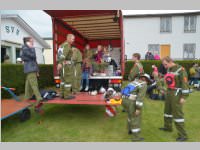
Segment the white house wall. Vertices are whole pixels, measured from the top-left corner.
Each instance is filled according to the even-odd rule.
[[[45,64],[53,64],[53,40],[45,40],[50,46],[51,49],[44,49],[44,54],[43,52],[45,60]]]
[[[37,61],[39,64],[43,64],[44,62],[44,60],[42,50],[43,49],[40,43],[30,34],[16,22],[12,19],[2,19],[1,22],[1,40],[5,40],[14,42],[18,43],[23,44],[23,38],[29,36],[33,37],[34,41],[34,45],[36,48]],[[14,28],[14,32],[7,33],[5,27],[7,26],[11,27],[12,25]],[[19,31],[19,35],[16,34],[16,30],[18,29]]]
[[[196,46],[195,57],[199,59],[200,57],[200,15],[197,16],[196,33],[184,33],[184,16],[173,16],[172,19],[172,32],[170,33],[160,33],[160,17],[156,17],[136,18],[124,18],[124,23],[125,45],[125,55],[126,53],[128,59],[131,59],[133,53],[137,52],[141,53],[142,57],[143,60],[148,49],[148,44],[170,44],[171,46],[170,53],[172,58],[177,59],[182,59],[183,57],[183,44],[188,43],[196,43]]]

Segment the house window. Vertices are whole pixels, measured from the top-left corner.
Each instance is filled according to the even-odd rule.
[[[195,59],[195,56],[196,44],[184,44],[183,49],[183,59]]]
[[[158,54],[159,56],[160,46],[159,44],[149,44],[148,47],[148,51],[152,53],[153,55]]]
[[[160,20],[160,32],[172,32],[172,18],[170,17],[161,17]]]
[[[21,57],[21,49],[20,48],[16,48],[16,59]]]
[[[190,32],[188,33],[192,32],[196,32],[196,16],[184,16],[184,32],[186,33]]]

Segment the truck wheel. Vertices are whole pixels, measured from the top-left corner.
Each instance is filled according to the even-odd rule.
[[[30,119],[31,115],[31,113],[29,109],[27,108],[28,109],[24,109],[20,115],[20,121],[23,122],[29,119]]]

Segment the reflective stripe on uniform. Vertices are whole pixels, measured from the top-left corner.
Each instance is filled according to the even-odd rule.
[[[43,97],[44,98],[46,98],[47,97],[49,93],[47,92],[46,92]]]
[[[129,94],[131,95],[127,98],[130,100],[135,101],[137,96],[138,95]]]
[[[115,116],[114,115],[110,110],[106,109],[106,113],[111,117]]]
[[[174,72],[168,72],[168,73],[176,75],[179,75],[179,73],[182,69],[182,67],[179,68],[179,69]]]
[[[182,88],[176,88],[176,91],[175,96],[177,96],[179,92],[181,89]]]
[[[59,83],[62,85],[64,85],[64,82]]]
[[[173,116],[168,114],[164,114],[164,117],[168,117],[172,118]]]
[[[188,90],[182,90],[182,94],[187,94],[191,92]]]
[[[67,88],[71,87],[71,84],[65,84],[64,87]]]
[[[130,118],[129,120],[128,118],[128,122],[131,122]]]
[[[179,123],[184,122],[184,119],[174,119],[175,122]]]
[[[144,85],[144,82],[140,82],[142,83],[136,81],[132,81],[134,82],[128,83],[136,87],[139,86],[140,88],[143,83]]]
[[[77,76],[77,72],[76,68],[74,68],[75,70],[75,74],[74,72],[75,78]]]
[[[138,128],[130,130],[133,132],[131,133],[135,133],[140,131],[140,128]]]
[[[143,102],[140,102],[136,101],[136,105],[141,107],[142,105],[143,107]]]

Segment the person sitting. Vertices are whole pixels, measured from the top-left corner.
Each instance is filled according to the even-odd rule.
[[[191,68],[189,69],[190,79],[189,85],[190,83],[190,85],[194,85],[198,84],[199,73],[200,71],[199,67],[197,63],[193,63]]]

